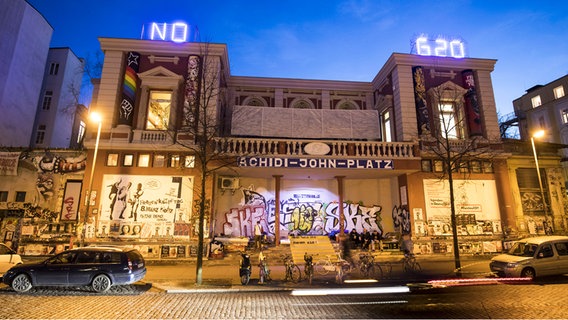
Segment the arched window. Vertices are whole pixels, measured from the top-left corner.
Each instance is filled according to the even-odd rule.
[[[243,105],[252,106],[258,106],[263,107],[267,106],[267,104],[263,97],[248,97],[243,101]]]
[[[292,108],[301,109],[315,109],[315,107],[311,101],[306,99],[301,98],[297,98],[292,101],[291,106]]]
[[[353,101],[347,100],[341,100],[337,105],[336,109],[341,110],[357,110],[358,108],[358,107]]]

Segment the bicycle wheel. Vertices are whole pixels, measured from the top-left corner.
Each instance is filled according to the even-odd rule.
[[[380,280],[383,278],[383,270],[380,264],[374,264],[373,267],[373,279]]]
[[[297,265],[293,265],[291,268],[291,270],[290,277],[293,282],[298,282],[301,278],[301,273],[300,269]]]
[[[331,271],[335,269],[333,265],[327,260],[322,259],[322,260],[317,261],[314,265],[315,270],[318,274],[322,275],[326,275]]]
[[[420,264],[415,260],[414,259],[411,263],[411,268],[412,272],[417,273],[422,271]]]

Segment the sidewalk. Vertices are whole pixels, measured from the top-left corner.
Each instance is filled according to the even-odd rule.
[[[259,285],[258,253],[254,252],[250,253],[253,266],[251,279],[248,285],[242,286],[238,273],[240,255],[236,253],[229,253],[223,259],[211,260],[204,258],[202,272],[202,283],[199,287],[195,284],[196,274],[196,258],[190,258],[182,260],[147,260],[147,266],[148,272],[144,280],[156,288],[170,293],[191,292],[261,291],[287,290],[313,288],[328,288],[351,287],[355,285],[347,283],[338,284],[335,280],[335,273],[330,273],[326,275],[315,273],[311,286],[305,280],[295,283],[283,281],[285,273],[281,255],[290,251],[286,247],[264,251],[268,258],[272,281]],[[402,254],[395,252],[374,252],[375,260],[379,265],[383,266],[383,277],[377,282],[369,284],[357,284],[357,286],[367,285],[380,286],[396,286],[412,284],[426,284],[429,280],[456,279],[454,256],[449,254],[417,256],[417,260],[421,266],[422,272],[411,274],[403,272],[401,260]],[[490,276],[489,261],[492,256],[488,255],[460,255],[462,278],[485,278]],[[359,272],[355,270],[346,276],[346,280],[361,280]],[[353,256],[357,258],[359,251],[354,251]],[[299,265],[303,277],[303,264]]]

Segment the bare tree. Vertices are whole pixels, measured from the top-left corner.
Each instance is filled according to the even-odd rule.
[[[519,127],[519,121],[517,116],[515,113],[511,113],[503,115],[498,112],[498,119],[500,131],[501,138],[506,139],[520,139],[520,135],[518,125]]]
[[[223,64],[221,58],[209,43],[196,43],[200,47],[199,54],[189,55],[188,66],[188,72],[185,82],[185,91],[183,111],[180,129],[176,132],[175,142],[187,149],[195,156],[195,166],[199,171],[201,176],[195,184],[199,183],[193,207],[198,211],[198,239],[196,273],[196,284],[202,284],[202,270],[203,262],[205,222],[210,216],[210,195],[208,195],[208,183],[212,183],[211,178],[215,172],[222,168],[230,167],[236,163],[236,159],[227,155],[219,146],[217,142],[224,129],[224,113],[222,112],[227,106],[227,94],[226,81],[223,71]]]
[[[490,161],[495,154],[492,148],[492,141],[481,135],[481,131],[473,130],[477,119],[471,119],[476,116],[470,112],[477,107],[470,105],[477,103],[471,92],[451,82],[446,82],[428,91],[428,98],[432,107],[434,120],[431,122],[436,124],[430,131],[422,132],[421,141],[423,158],[430,158],[443,162],[443,169],[437,177],[441,180],[447,180],[449,185],[450,201],[450,219],[452,230],[455,266],[457,273],[461,274],[461,267],[455,205],[456,205],[454,186],[454,179],[456,174],[468,174],[467,165],[474,160],[480,163]]]

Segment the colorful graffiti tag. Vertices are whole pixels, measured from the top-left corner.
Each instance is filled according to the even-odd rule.
[[[280,216],[279,222],[280,230],[287,230],[289,234],[300,235],[323,235],[340,229],[339,222],[339,202],[323,202],[316,197],[300,196],[279,202]],[[231,209],[224,214],[225,220],[223,227],[224,235],[252,237],[254,223],[259,220],[268,234],[275,235],[275,203],[274,199],[267,200],[262,194],[249,190],[243,190],[244,200],[244,205]],[[363,232],[364,229],[382,233],[383,227],[381,223],[381,215],[382,207],[378,205],[367,206],[357,203],[343,202],[344,219],[344,230],[350,230],[354,229],[358,232]]]

